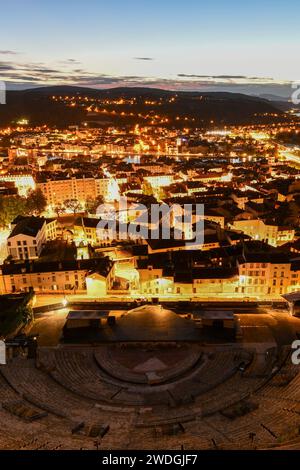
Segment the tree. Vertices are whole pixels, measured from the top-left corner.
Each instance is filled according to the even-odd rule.
[[[37,190],[32,190],[29,194],[27,198],[26,206],[27,212],[31,215],[40,215],[45,209],[47,205],[47,201],[43,193],[40,188],[35,189]]]
[[[26,212],[26,199],[17,195],[13,196],[0,196],[0,226],[4,228],[8,226],[18,215],[24,215]]]
[[[64,212],[64,208],[62,204],[60,203],[58,203],[55,207],[55,214],[56,212],[58,219]]]
[[[95,198],[90,198],[92,197],[87,198],[86,203],[86,209],[89,213],[94,214],[96,213],[97,209],[100,205],[104,203],[104,199],[103,196],[100,195]]]
[[[82,210],[82,206],[80,202],[78,200],[74,199],[69,199],[65,201],[64,200],[64,205],[67,210],[71,210],[72,211],[74,215],[79,211]]]

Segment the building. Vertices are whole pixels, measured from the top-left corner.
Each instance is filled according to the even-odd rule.
[[[48,241],[57,239],[57,222],[55,218],[47,218],[19,216],[14,219],[11,225],[12,227],[12,231],[7,240],[7,250],[9,255],[14,259],[34,259],[38,258],[44,245]]]
[[[117,220],[115,230],[111,229],[109,222],[102,228],[98,225],[101,219],[97,218],[80,217],[75,220],[74,225],[74,240],[77,246],[88,245],[88,244],[93,246],[110,245],[111,242],[117,240],[121,240],[123,235],[123,240],[127,238],[127,224],[120,225]],[[125,231],[121,232],[121,228],[125,228]]]
[[[0,184],[0,195],[3,196],[13,196],[18,194],[18,191],[14,183],[6,181],[8,182],[1,181]]]
[[[14,183],[17,189],[20,196],[27,196],[27,195],[30,191],[35,189],[35,182],[33,176],[29,174],[19,173],[7,173],[9,174],[4,174],[0,175],[0,182],[10,182]]]
[[[245,210],[245,207],[248,201],[252,200],[251,201],[256,203],[261,204],[263,203],[264,199],[263,195],[260,193],[255,191],[251,191],[247,190],[247,191],[236,190],[235,192],[231,194],[231,198],[237,205],[240,209]]]
[[[81,293],[91,295],[91,292],[98,293],[98,296],[105,295],[112,288],[114,275],[113,262],[107,258],[100,258],[102,259],[62,261],[42,262],[12,263],[5,264],[1,267],[0,274],[0,292],[4,294],[18,292],[27,292],[31,289],[38,293],[58,293],[69,294]],[[105,285],[101,285],[101,289],[97,291],[99,287],[99,283],[93,283],[93,276],[94,272],[101,276]],[[89,287],[87,292],[87,284]]]
[[[266,298],[266,296],[280,296],[288,291],[290,287],[292,274],[291,269],[291,263],[287,255],[279,253],[250,253],[245,255],[243,260],[238,263],[239,275],[239,285],[237,288],[237,293],[239,293],[246,297],[256,296]]]
[[[17,222],[7,240],[7,244],[8,254],[15,260],[38,259],[43,247],[47,240],[46,220],[42,218],[32,217],[26,217]]]
[[[172,174],[160,173],[153,175],[144,177],[144,181],[150,185],[153,189],[161,188],[162,187],[171,185],[174,181],[174,175]]]
[[[255,240],[265,241],[264,242],[275,247],[280,246],[286,243],[294,241],[295,231],[292,227],[282,226],[274,222],[265,222],[260,219],[252,219],[250,220],[237,220],[231,223],[232,228],[236,230],[241,231]]]
[[[104,198],[107,201],[112,201],[119,198],[119,188],[117,182],[114,178],[71,178],[61,177],[61,178],[49,180],[44,182],[39,182],[37,185],[42,191],[46,199],[48,204],[54,207],[59,204],[63,204],[68,199],[74,199],[79,201],[83,206],[88,199],[94,199],[100,196]]]

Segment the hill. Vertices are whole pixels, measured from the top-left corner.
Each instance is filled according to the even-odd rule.
[[[274,115],[278,115],[277,119],[282,119],[284,113],[281,107],[266,99],[236,93],[214,92],[176,92],[167,90],[148,88],[116,88],[101,90],[71,86],[55,86],[17,91],[7,91],[7,104],[0,107],[0,126],[12,125],[22,118],[28,119],[32,125],[47,125],[62,127],[87,121],[92,121],[99,125],[112,125],[141,124],[156,125],[163,124],[172,127],[205,127],[211,123],[226,125],[235,124],[266,123],[277,121]]]

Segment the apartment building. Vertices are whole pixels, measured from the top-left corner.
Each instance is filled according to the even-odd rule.
[[[114,200],[119,198],[119,187],[117,181],[113,178],[68,178],[64,179],[54,179],[38,183],[37,185],[41,190],[46,198],[48,204],[54,207],[59,204],[63,204],[68,199],[75,199],[84,205],[87,199],[94,199],[101,195],[106,201]]]
[[[12,223],[12,231],[7,240],[7,250],[9,255],[15,260],[37,259],[40,255],[43,247],[47,241],[57,239],[57,226],[56,219],[48,219],[37,217],[28,217],[18,216]]]
[[[286,243],[294,241],[295,230],[290,227],[281,226],[275,223],[268,222],[268,223],[260,219],[252,219],[250,220],[237,220],[232,223],[232,228],[236,230],[241,231],[255,240],[259,240],[269,244],[275,247],[280,246]]]
[[[41,262],[13,263],[4,264],[0,269],[0,293],[4,294],[16,292],[26,292],[33,288],[36,293],[62,293],[64,294],[87,293],[87,278],[91,279],[91,276],[95,273],[105,279],[105,285],[108,292],[113,283],[114,275],[113,263],[107,258],[102,259],[84,260]]]
[[[247,296],[275,296],[282,295],[288,292],[291,284],[291,263],[288,258],[288,257],[279,253],[265,254],[262,253],[258,254],[248,254],[243,261],[240,262],[238,266],[239,270],[239,284],[237,292]]]
[[[27,217],[21,219],[14,227],[7,241],[7,246],[8,254],[15,260],[37,259],[42,251],[43,245],[47,242],[46,225],[47,225],[45,219],[33,217]]]
[[[250,253],[242,256],[235,267],[223,266],[210,266],[194,267],[184,264],[184,256],[182,252],[182,263],[173,266],[171,256],[161,255],[161,259],[151,256],[147,259],[138,260],[137,265],[140,281],[140,292],[144,295],[154,295],[200,297],[211,299],[221,297],[233,298],[238,297],[259,299],[278,298],[287,293],[300,289],[300,264],[295,262],[291,263],[286,255],[279,253],[265,253]]]

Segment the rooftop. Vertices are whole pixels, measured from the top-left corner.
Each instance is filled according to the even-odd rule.
[[[32,216],[33,217],[26,217],[19,221],[12,231],[8,238],[12,238],[18,235],[24,235],[28,236],[33,237],[35,238],[45,223],[45,219]]]

